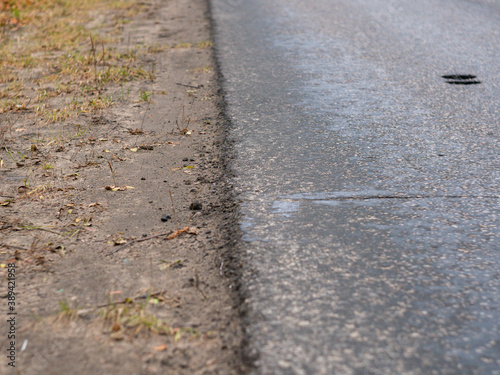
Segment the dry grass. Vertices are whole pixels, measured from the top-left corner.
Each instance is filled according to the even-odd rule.
[[[107,85],[139,79],[154,79],[154,74],[143,68],[138,60],[136,51],[118,51],[112,46],[116,40],[112,32],[105,33],[96,31],[100,24],[92,25],[98,15],[113,17],[107,21],[113,30],[120,27],[132,13],[139,11],[141,6],[135,0],[59,0],[55,1],[43,0],[0,0],[0,114],[24,111],[32,112],[37,119],[52,123],[66,120],[79,114],[103,109],[112,104],[113,98],[99,95]]]

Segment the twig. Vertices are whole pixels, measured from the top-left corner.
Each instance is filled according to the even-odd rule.
[[[138,239],[133,240],[119,247],[107,254],[108,255],[112,255],[121,250],[135,243],[137,243],[152,239],[168,235],[170,232],[166,233],[164,233],[148,237],[144,238]]]
[[[0,243],[0,247],[4,247],[11,248],[19,250],[28,251],[27,249],[20,247],[12,245],[11,245],[4,243]]]
[[[172,210],[175,222],[177,222],[176,213],[173,200],[172,194],[170,189],[169,188],[169,192],[172,208]]]
[[[61,236],[61,233],[54,231],[43,228],[35,228],[42,231],[45,231],[51,233],[56,234],[60,236]]]
[[[174,232],[165,238],[168,240],[169,240],[173,239],[177,237],[181,234],[188,231],[191,228],[187,226],[185,228],[178,230],[174,231]]]
[[[114,186],[117,186],[115,178],[115,174],[112,167],[111,163],[108,160],[107,162],[110,168],[112,174]]]
[[[151,101],[148,101],[147,104],[148,104],[142,120],[140,130],[143,131],[143,126],[145,121],[146,115],[147,115],[150,108],[150,105]]]
[[[186,87],[195,89],[199,89],[203,87],[205,87],[201,84],[196,86],[185,84],[180,83],[176,83],[177,85]]]
[[[205,300],[206,299],[208,298],[205,293],[201,289],[199,285],[199,276],[198,271],[196,266],[194,267],[195,277],[195,288],[201,293]]]
[[[182,229],[176,230],[173,232],[164,233],[144,238],[136,239],[129,242],[119,247],[107,254],[108,256],[116,253],[133,244],[141,242],[160,237],[164,236],[168,236],[164,239],[169,240],[173,239],[177,237],[181,234],[187,232],[188,232],[192,229],[188,226],[186,226],[186,227]],[[198,234],[198,233],[195,228],[194,231],[196,232],[190,232],[193,234]]]
[[[97,67],[96,48],[96,43],[94,40],[94,39],[91,34],[90,36],[91,46],[91,52],[93,56],[94,69],[95,81],[96,87],[99,91],[99,89],[97,86],[98,82],[97,73]]]
[[[155,297],[164,294],[165,291],[161,290],[163,291],[159,291],[149,294],[142,294],[138,296],[131,298],[126,298],[122,300],[115,302],[108,303],[95,306],[94,309],[112,306],[118,304],[124,304],[129,303],[137,299],[142,299],[150,297]]]

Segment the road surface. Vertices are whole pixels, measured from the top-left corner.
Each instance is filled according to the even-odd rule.
[[[241,199],[241,254],[245,266],[243,278],[249,342],[247,352],[255,361],[255,374],[500,374],[500,173],[499,138],[500,116],[500,1],[480,0],[211,0],[216,46],[235,144],[234,179]]]

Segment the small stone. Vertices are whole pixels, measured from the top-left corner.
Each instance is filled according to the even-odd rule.
[[[161,218],[162,223],[163,222],[166,222],[171,219],[171,216],[166,214],[163,214]]]
[[[201,211],[202,209],[202,203],[198,201],[193,201],[195,202],[192,202],[190,206],[190,210],[197,211]]]
[[[182,161],[189,161],[189,159],[187,158],[183,158]]]
[[[143,180],[143,181],[147,179],[143,177],[140,179]]]

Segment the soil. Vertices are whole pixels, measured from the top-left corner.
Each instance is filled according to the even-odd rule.
[[[15,344],[16,348],[15,369],[9,366],[5,355],[0,356],[0,374],[237,374],[245,371],[241,356],[242,333],[235,290],[237,281],[231,268],[232,247],[235,236],[234,211],[226,169],[225,121],[210,37],[210,24],[206,0],[152,0],[143,4],[143,10],[122,28],[117,49],[143,48],[138,60],[154,74],[154,78],[131,81],[127,86],[113,85],[100,89],[99,96],[107,94],[118,99],[108,108],[87,112],[49,126],[35,118],[29,105],[21,111],[0,113],[5,126],[0,174],[0,272],[5,290],[1,293],[0,314],[8,319],[8,265],[15,262]],[[95,19],[105,30],[111,12]],[[0,338],[4,355],[10,343],[5,333]]]

